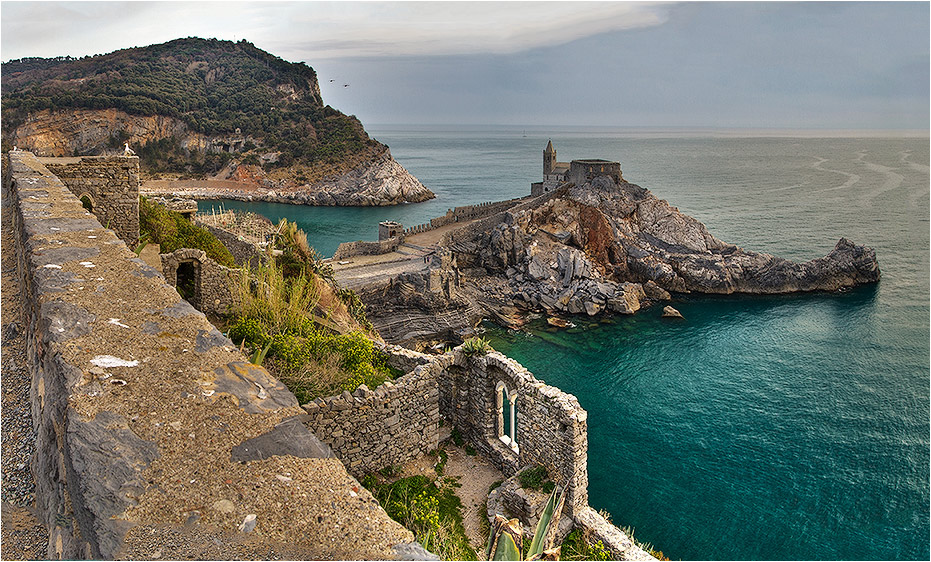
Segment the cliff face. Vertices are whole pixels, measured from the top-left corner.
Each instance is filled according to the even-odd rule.
[[[703,224],[636,185],[624,182],[617,184],[606,178],[597,178],[589,184],[569,187],[504,216],[501,222],[482,232],[461,232],[458,248],[467,250],[458,259],[509,280],[505,290],[522,306],[561,312],[594,314],[605,308],[630,313],[639,308],[638,299],[658,300],[666,297],[666,292],[724,294],[774,294],[804,291],[833,291],[880,280],[880,270],[873,250],[842,238],[829,255],[800,264],[764,253],[752,252],[714,238]]]
[[[190,132],[184,123],[171,117],[158,115],[148,116],[131,115],[116,109],[93,110],[76,109],[56,111],[43,110],[28,116],[23,124],[13,131],[12,144],[31,151],[40,156],[102,155],[109,152],[114,154],[123,153],[123,143],[113,144],[110,136],[119,131],[125,134],[125,141],[137,146],[169,137],[178,138],[183,148],[203,151],[220,143],[223,139]]]

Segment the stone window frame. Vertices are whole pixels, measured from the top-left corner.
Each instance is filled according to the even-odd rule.
[[[518,396],[516,388],[509,388],[507,384],[503,381],[498,381],[495,387],[495,411],[496,415],[495,422],[495,437],[515,453],[519,454],[519,445],[516,440],[517,416],[517,402]],[[504,428],[505,428],[504,411],[504,397],[507,396],[509,404],[509,435],[505,435]]]

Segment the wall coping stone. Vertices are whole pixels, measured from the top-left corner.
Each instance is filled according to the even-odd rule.
[[[143,264],[128,247],[84,210],[77,198],[29,152],[15,151],[9,154],[10,171],[3,184],[10,189],[15,223],[9,227],[15,237],[22,283],[28,359],[33,376],[31,399],[38,448],[33,460],[38,516],[50,530],[49,558],[264,558],[274,551],[287,558],[395,558],[397,545],[411,543],[413,534],[390,519],[336,458],[303,458],[267,448],[260,459],[234,462],[231,451],[265,435],[265,445],[288,427],[287,420],[303,413],[292,394],[262,368],[250,364],[202,315],[185,302],[157,271]],[[238,530],[246,514],[254,519],[255,536]],[[233,500],[233,512],[211,508],[222,500]],[[25,203],[41,203],[40,211]]]

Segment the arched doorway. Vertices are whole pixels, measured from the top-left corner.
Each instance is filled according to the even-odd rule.
[[[176,287],[180,295],[192,305],[196,305],[197,290],[200,279],[200,263],[196,260],[187,260],[179,263],[176,273]]]

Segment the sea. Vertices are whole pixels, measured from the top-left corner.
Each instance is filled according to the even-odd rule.
[[[382,208],[332,208],[222,202],[223,206],[296,221],[322,256],[331,255],[341,241],[377,239],[377,222],[394,219],[407,226],[423,223],[452,207],[523,196],[542,176],[542,150],[551,139],[560,161],[594,157],[621,162],[623,176],[704,223],[717,239],[801,262],[826,255],[842,236],[875,249],[883,276],[879,284],[842,292],[767,297],[675,295],[673,304],[685,319],[664,319],[658,306],[630,316],[576,317],[572,329],[556,330],[539,318],[522,331],[509,331],[488,323],[485,334],[496,349],[518,360],[542,380],[575,395],[588,412],[590,504],[672,560],[928,560],[931,531],[929,520],[929,387],[929,301],[929,140],[927,132],[909,135],[869,132],[690,130],[518,127],[370,126],[370,134],[390,147],[394,157],[438,196],[429,202]],[[199,204],[202,211],[220,204],[208,201]]]

